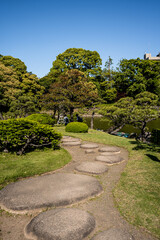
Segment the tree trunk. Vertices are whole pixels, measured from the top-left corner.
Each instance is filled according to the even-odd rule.
[[[70,117],[72,123],[73,121],[73,114],[74,108],[72,107],[70,107]]]
[[[125,123],[120,126],[115,128],[116,127],[110,127],[112,128],[108,129],[108,133],[112,134],[116,133],[120,130],[125,126]]]
[[[93,129],[94,125],[94,114],[95,114],[93,110],[91,120],[91,129]]]
[[[4,120],[2,113],[0,111],[0,119],[3,120]]]

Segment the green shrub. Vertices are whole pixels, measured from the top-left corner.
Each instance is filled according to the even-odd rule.
[[[71,132],[80,133],[84,133],[88,132],[88,128],[87,124],[79,122],[72,122],[68,124],[65,129],[66,132]]]
[[[54,119],[48,114],[45,113],[41,114],[33,114],[26,117],[25,119],[30,120],[32,120],[38,122],[42,124],[48,124],[53,126],[56,122],[56,119]]]
[[[22,154],[26,151],[34,149],[38,147],[52,147],[53,149],[57,148],[58,145],[62,135],[54,131],[51,126],[47,125],[43,125],[37,122],[24,119],[10,119],[8,120],[4,120],[0,121],[0,150],[11,151],[16,151],[18,155],[19,154],[21,155]]]
[[[151,141],[156,144],[160,144],[160,129],[153,129],[152,132]]]

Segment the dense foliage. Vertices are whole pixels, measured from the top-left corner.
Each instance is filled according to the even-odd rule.
[[[52,118],[49,114],[43,113],[44,114],[40,114],[36,113],[38,114],[32,114],[26,117],[25,119],[30,120],[32,120],[38,122],[42,124],[46,124],[54,126],[54,125],[56,122],[56,120]]]
[[[147,130],[148,132],[147,126],[146,128],[147,122],[157,119],[159,116],[159,111],[157,108],[158,96],[152,93],[146,92],[142,92],[144,93],[137,94],[134,99],[130,97],[122,98],[113,105],[112,106],[108,106],[106,105],[101,111],[100,109],[100,113],[107,117],[112,121],[113,125],[108,131],[111,133],[114,133],[118,131],[126,124],[130,124],[134,126],[139,129],[140,129],[140,137],[142,141],[148,137]]]
[[[16,151],[18,155],[19,154],[21,155],[22,154],[26,151],[34,149],[38,147],[51,147],[54,149],[57,147],[61,138],[61,134],[58,133],[53,130],[51,126],[39,124],[38,122],[26,120],[24,119],[10,119],[8,120],[4,120],[0,121],[0,147],[1,151],[4,150],[7,152],[10,151]]]
[[[4,57],[0,57],[0,116],[2,120],[6,112],[8,116],[17,117],[17,116],[22,117],[37,111],[39,106],[38,105],[38,101],[44,90],[44,86],[43,88],[39,83],[39,80],[36,75],[27,72],[27,68],[23,62],[20,59],[11,57],[12,56],[2,56]]]
[[[88,128],[87,124],[79,122],[72,122],[68,124],[65,129],[66,132],[83,133],[84,133],[88,132]]]
[[[86,78],[83,72],[79,71],[80,70],[72,69],[74,70],[69,70],[60,75],[55,83],[52,84],[49,89],[49,93],[46,94],[42,96],[41,102],[44,107],[50,109],[61,111],[63,110],[70,113],[71,119],[72,119],[73,112],[74,108],[78,107],[82,107],[86,105],[92,105],[92,103],[98,100],[98,93],[95,85]]]

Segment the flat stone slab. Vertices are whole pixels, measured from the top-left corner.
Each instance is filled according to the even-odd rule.
[[[100,155],[105,156],[113,156],[120,153],[121,152],[100,152]]]
[[[92,149],[97,148],[100,146],[98,144],[92,143],[88,143],[84,144],[80,144],[82,145],[79,147],[86,149]]]
[[[97,161],[100,161],[104,162],[108,164],[111,164],[118,163],[124,160],[123,158],[117,155],[109,156],[100,156],[102,155],[98,156],[94,159]]]
[[[50,239],[59,240],[79,240],[83,239],[88,236],[95,226],[95,221],[93,217],[88,213],[84,211],[77,209],[71,209],[67,208],[65,209],[56,209],[45,212],[42,213],[37,216],[31,220],[31,221],[27,226],[25,230],[25,234],[27,238],[31,239],[52,240]]]
[[[72,141],[74,142],[68,141],[70,142],[63,142],[63,146],[77,146],[81,144],[81,141]]]
[[[67,137],[64,138],[63,136],[62,141],[63,142],[79,142],[81,140],[79,138]]]
[[[134,240],[134,237],[132,235],[125,231],[120,229],[113,228],[111,229],[110,229],[106,231],[100,233],[90,240]]]
[[[102,187],[98,181],[94,177],[83,175],[78,174],[60,173],[56,173],[54,174],[44,175],[19,181],[8,185],[0,191],[0,205],[3,209],[7,209],[13,212],[16,211],[25,211],[47,207],[52,207],[69,205],[71,204],[96,195],[102,192]]]
[[[102,163],[96,162],[84,162],[82,163],[74,169],[78,170],[76,171],[84,172],[92,174],[101,174],[108,171],[108,169],[106,165]]]
[[[90,153],[94,153],[96,152],[92,149],[87,149],[86,148],[85,153],[90,154]]]
[[[99,151],[102,152],[115,152],[120,153],[120,148],[113,146],[107,146],[100,148]]]

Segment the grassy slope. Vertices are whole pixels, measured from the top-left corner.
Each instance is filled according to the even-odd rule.
[[[160,237],[160,226],[159,228],[160,213],[159,209],[160,203],[160,159],[160,148],[152,145],[149,146],[145,144],[137,145],[136,141],[129,139],[113,136],[99,131],[91,130],[87,134],[79,133],[65,133],[64,128],[65,127],[55,128],[63,134],[81,138],[83,140],[96,142],[124,147],[129,151],[129,160],[127,166],[122,174],[119,182],[113,192],[117,206],[124,217],[131,223],[135,225],[143,227],[154,234],[156,236]]]
[[[0,189],[6,185],[8,183],[15,181],[20,178],[25,177],[42,174],[43,173],[55,170],[62,167],[70,161],[71,161],[71,157],[69,153],[65,150],[64,149],[58,150],[53,151],[52,149],[46,149],[44,150],[37,150],[26,154],[21,156],[17,156],[16,154],[4,153],[0,153]]]

